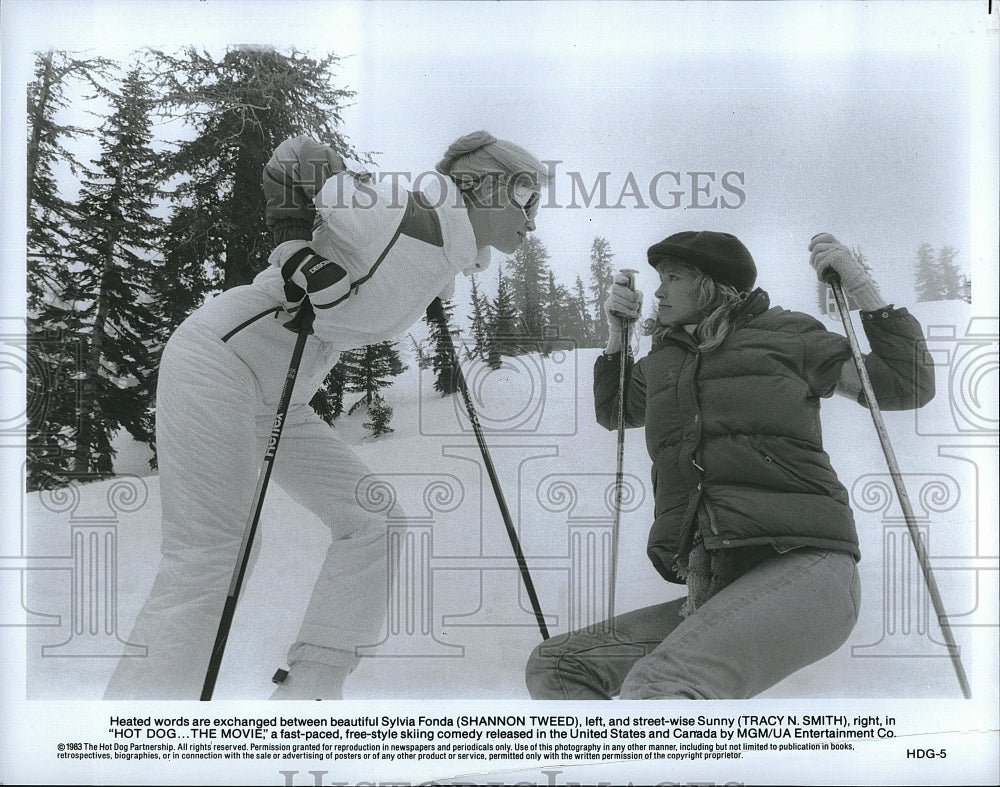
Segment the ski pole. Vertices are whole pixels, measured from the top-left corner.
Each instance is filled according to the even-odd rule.
[[[607,620],[613,620],[615,612],[617,573],[621,511],[623,495],[624,475],[623,471],[625,434],[624,408],[626,373],[630,339],[630,321],[622,316],[621,323],[622,345],[620,357],[618,392],[617,439],[615,501],[612,530],[611,557],[609,576],[608,609]],[[627,277],[629,289],[634,289],[637,271],[633,269],[620,269],[619,274]]]
[[[248,565],[251,549],[259,523],[267,488],[284,423],[290,404],[292,394],[307,338],[312,332],[313,310],[308,299],[304,299],[298,312],[286,326],[297,334],[291,359],[279,401],[268,445],[265,451],[262,467],[254,494],[253,502],[239,551],[200,697],[201,701],[211,701],[234,616],[239,595]]]
[[[954,639],[925,547],[916,526],[915,516],[903,480],[881,413],[878,407],[872,386],[851,320],[848,306],[839,275],[834,271],[828,271],[823,278],[831,286],[846,335],[850,344],[854,361],[862,387],[900,503],[915,552],[937,616],[939,625],[964,697],[971,700],[971,691],[961,659],[959,649]]]
[[[517,562],[521,578],[528,596],[543,640],[550,637],[524,554],[498,479],[460,363],[457,351],[454,345],[441,299],[436,297],[426,309],[427,317],[438,325],[446,344],[459,388],[497,501],[507,534]]]

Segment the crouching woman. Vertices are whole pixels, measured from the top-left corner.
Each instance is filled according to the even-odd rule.
[[[848,497],[823,448],[819,402],[837,391],[866,405],[848,341],[808,315],[771,306],[767,292],[755,287],[757,271],[752,255],[736,237],[725,233],[688,231],[672,235],[648,249],[648,261],[658,272],[657,315],[645,325],[654,340],[650,353],[636,362],[628,358],[623,401],[619,401],[621,318],[638,319],[642,295],[617,281],[604,307],[613,330],[609,345],[595,363],[594,393],[597,421],[614,430],[621,406],[627,427],[644,427],[655,503],[647,555],[666,582],[687,585],[685,597],[621,614],[610,621],[545,641],[532,652],[526,668],[526,684],[535,699],[731,699],[752,697],[838,649],[850,635],[859,615],[858,539]],[[864,360],[879,406],[887,411],[920,407],[934,396],[933,374],[919,323],[904,309],[886,305],[868,271],[832,235],[813,238],[810,261],[820,279],[831,269],[839,274],[850,301],[858,308],[872,351]]]

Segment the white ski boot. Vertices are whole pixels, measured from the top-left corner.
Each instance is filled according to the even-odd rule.
[[[270,696],[269,700],[343,700],[343,684],[353,668],[346,666],[333,666],[319,662],[299,661],[292,665],[287,672],[279,670],[274,681],[280,684]],[[278,679],[284,674],[283,680]]]

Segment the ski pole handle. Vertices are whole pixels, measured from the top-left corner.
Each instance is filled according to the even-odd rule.
[[[624,284],[630,290],[634,292],[635,288],[636,277],[638,273],[637,269],[623,268],[618,271],[618,277],[624,277],[628,281]],[[630,325],[634,319],[616,313],[620,321],[620,325],[624,343],[627,347],[630,337]]]
[[[823,274],[823,280],[827,285],[841,284],[841,279],[840,275],[834,268],[828,268]]]
[[[623,276],[627,278],[627,287],[631,290],[635,291],[635,280],[639,270],[628,268],[623,268],[619,270],[619,276]]]
[[[841,283],[841,277],[837,270],[832,267],[827,267],[823,273],[821,278],[823,282],[831,286]],[[813,241],[826,234],[832,238],[834,237],[828,233],[822,232],[814,235],[810,240],[810,249],[811,249]]]
[[[638,271],[634,269],[624,268],[619,270],[612,283],[617,286],[624,286],[631,291],[635,293],[635,282]],[[629,322],[635,319],[627,316],[613,309],[609,309],[609,315],[616,317],[624,323]]]

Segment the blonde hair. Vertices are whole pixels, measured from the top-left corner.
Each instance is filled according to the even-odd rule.
[[[700,350],[707,351],[717,347],[735,330],[735,313],[746,299],[747,294],[739,291],[731,285],[718,282],[698,268],[687,263],[670,261],[664,264],[694,277],[693,286],[697,291],[696,305],[702,316],[695,329],[695,336]],[[641,327],[644,334],[652,336],[655,345],[675,326],[671,324],[663,324],[654,316],[643,321]]]
[[[520,146],[506,140],[498,139],[487,131],[477,131],[463,136],[451,144],[435,168],[440,173],[451,178],[461,191],[470,191],[485,182],[507,182],[513,185],[527,185],[536,190],[548,182],[547,169],[536,157]]]

